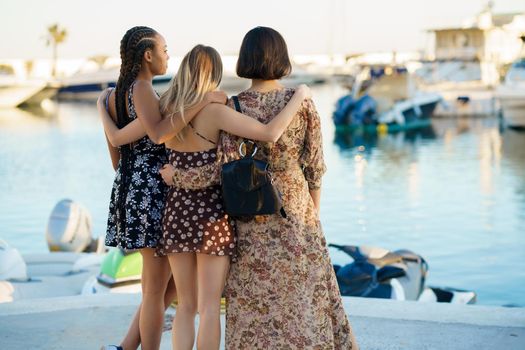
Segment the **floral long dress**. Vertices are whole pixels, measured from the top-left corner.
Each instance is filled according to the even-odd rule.
[[[257,142],[259,150],[254,157],[269,161],[275,184],[281,193],[287,218],[276,215],[260,216],[247,221],[235,222],[238,238],[237,262],[231,265],[225,293],[227,298],[226,323],[226,348],[234,350],[249,349],[357,349],[344,308],[320,223],[309,190],[320,189],[321,178],[326,169],[323,158],[319,116],[311,100],[305,102],[280,139],[275,143]],[[293,90],[284,88],[266,92],[244,91],[238,95],[242,113],[267,123],[282,110],[293,94]],[[243,139],[223,133],[221,140],[222,161],[230,161],[238,158],[238,148]]]

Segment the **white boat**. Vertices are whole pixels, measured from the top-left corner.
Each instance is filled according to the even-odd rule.
[[[71,200],[63,200],[58,203],[53,210],[47,228],[46,236],[50,252],[38,254],[20,254],[18,250],[10,246],[4,241],[0,240],[0,303],[26,299],[78,295],[82,294],[85,283],[90,277],[98,274],[103,259],[105,250],[102,239],[92,239],[91,234],[91,219],[86,209]]]
[[[439,94],[431,92],[424,92],[417,89],[406,67],[401,65],[389,65],[377,64],[375,65],[364,65],[355,80],[350,94],[344,96],[337,101],[335,110],[333,114],[333,119],[337,131],[394,132],[430,126],[430,119],[436,107],[442,99]]]
[[[462,25],[453,27],[433,29],[428,31],[433,34],[434,45],[433,52],[428,54],[429,60],[422,62],[422,67],[415,73],[420,79],[420,88],[426,91],[435,91],[441,93],[444,99],[444,103],[437,107],[435,114],[443,116],[484,116],[497,114],[498,108],[494,90],[500,81],[499,69],[501,65],[512,62],[520,50],[519,33],[525,32],[525,13],[511,13],[497,14],[492,11],[492,3],[489,3],[484,9],[473,18],[465,21]]]
[[[99,271],[103,255],[91,253],[82,253],[60,252],[21,255],[15,248],[11,247],[4,242],[0,240],[0,253],[2,257],[2,270],[9,268],[16,263],[19,274],[14,274],[11,270],[8,275],[3,275],[0,280],[0,303],[9,302],[24,299],[42,298],[64,296],[80,295],[87,280]],[[3,262],[5,258],[9,258],[9,264]]]
[[[13,108],[26,105],[29,106],[39,106],[42,102],[55,96],[60,86],[58,83],[45,81],[46,80],[26,79],[20,79],[11,75],[0,75],[0,108]]]
[[[443,287],[428,286],[426,282],[428,275],[428,264],[423,257],[411,251],[404,249],[391,251],[378,247],[329,244],[331,258],[334,263],[334,268],[342,296],[352,296],[388,299],[403,301],[408,300],[422,302],[440,302],[458,304],[475,304],[477,297],[474,291]]]
[[[303,68],[297,65],[293,65],[291,74],[281,79],[282,84],[287,87],[295,87],[301,84],[314,85],[321,84],[325,83],[328,79],[328,75],[310,72]]]
[[[524,53],[521,58],[513,62],[505,77],[504,83],[498,88],[496,94],[501,106],[502,114],[506,125],[512,128],[525,129],[525,35],[521,37],[524,43]]]
[[[497,108],[494,90],[495,80],[485,77],[490,76],[497,77],[496,66],[491,64],[485,64],[485,70],[482,63],[477,61],[447,60],[436,62],[424,62],[421,68],[416,71],[420,89],[429,92],[438,92],[442,95],[443,99],[442,103],[436,108],[435,116],[482,116],[493,115],[497,113]]]
[[[70,77],[66,78],[61,81],[62,86],[58,93],[59,100],[96,100],[102,91],[109,87],[115,87],[119,76],[119,67],[114,66],[93,70],[82,70],[78,72]],[[153,84],[158,93],[162,93],[167,89],[172,77],[171,75],[166,75],[153,78]]]

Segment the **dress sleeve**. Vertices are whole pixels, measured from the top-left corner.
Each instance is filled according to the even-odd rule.
[[[304,175],[310,190],[315,190],[321,188],[321,179],[326,170],[326,166],[324,162],[320,119],[319,115],[312,100],[307,100],[305,108],[303,110],[303,116],[306,121],[306,130],[304,142],[303,153],[301,157],[301,163]]]
[[[221,130],[219,137],[217,153],[219,163],[223,164],[235,160],[239,158],[237,150],[239,141],[238,137],[225,132]],[[227,106],[235,110],[233,100],[230,98],[227,103]]]

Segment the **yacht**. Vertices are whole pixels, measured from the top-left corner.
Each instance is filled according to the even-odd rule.
[[[495,91],[500,81],[500,67],[513,61],[520,51],[521,44],[518,38],[521,32],[525,32],[525,13],[507,13],[499,14],[492,11],[493,3],[489,2],[483,10],[471,19],[467,19],[462,25],[428,30],[433,35],[434,45],[432,52],[428,52],[428,59],[421,62],[421,67],[416,72],[422,90],[438,92],[442,94],[444,101],[436,110],[435,114],[442,116],[484,116],[497,114],[498,109]]]
[[[511,128],[520,129],[525,129],[525,51],[522,56],[512,64],[505,77],[504,83],[497,88],[496,95],[500,103],[502,115],[506,125]],[[523,40],[525,48],[525,35],[520,38]]]
[[[39,106],[44,101],[53,98],[56,94],[60,86],[58,83],[44,80],[34,79],[22,79],[10,74],[0,74],[0,109],[13,108],[23,106]]]

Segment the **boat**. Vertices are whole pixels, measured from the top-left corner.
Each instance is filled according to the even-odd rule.
[[[389,299],[403,301],[408,300],[422,302],[438,302],[460,304],[474,304],[477,298],[476,293],[472,291],[446,287],[427,286],[426,281],[429,266],[423,257],[407,249],[391,251],[378,247],[329,244],[332,259],[341,295],[348,296]],[[350,256],[351,261],[347,262]]]
[[[502,116],[507,126],[511,128],[525,130],[525,35],[521,36],[524,47],[521,57],[514,62],[512,64],[507,73],[503,84],[499,86],[496,92],[496,95],[500,103]]]
[[[47,226],[46,235],[49,251],[48,253],[33,254],[21,254],[16,248],[12,247],[4,241],[0,239],[0,303],[27,299],[77,295],[81,294],[85,284],[89,277],[98,273],[104,256],[105,250],[103,237],[95,239],[91,235],[91,217],[85,208],[72,200],[66,199],[57,203],[52,212]]]
[[[2,62],[0,65],[0,108],[4,109],[8,108],[27,107],[41,107],[43,102],[49,100],[55,96],[60,86],[59,82],[47,79],[31,78],[24,70],[25,68],[16,62]]]
[[[304,68],[296,64],[292,65],[292,71],[290,75],[282,78],[281,81],[282,84],[287,87],[296,87],[301,84],[305,84],[310,86],[322,84],[326,83],[328,79],[328,76],[323,74],[310,72]]]
[[[137,251],[126,251],[116,248],[110,250],[101,263],[100,269],[96,275],[92,275],[86,280],[82,289],[82,294],[87,295],[91,294],[112,293],[139,293],[142,291],[141,284],[142,266],[143,266],[141,254]]]
[[[486,64],[487,69],[482,69],[483,63],[476,60],[449,59],[436,62],[432,61],[422,62],[422,67],[415,72],[421,90],[429,92],[439,92],[443,98],[443,102],[436,107],[435,115],[441,117],[464,116],[479,117],[495,115],[497,112],[496,100],[494,94],[494,87],[497,84],[497,73],[495,64]],[[485,78],[485,75],[491,75],[496,78],[492,79]]]
[[[417,90],[405,66],[379,65],[366,66],[362,67],[353,84],[351,92],[338,100],[333,115],[333,120],[337,131],[359,131],[371,133],[395,132],[426,127],[431,124],[430,118],[441,99],[438,93],[424,92]]]
[[[27,106],[34,106],[38,107],[45,101],[54,97],[59,89],[60,85],[59,83],[40,79],[22,79],[13,75],[1,74],[0,72],[0,108],[13,108]]]
[[[62,86],[58,92],[58,98],[61,100],[72,100],[77,101],[92,100],[96,100],[104,89],[111,87],[115,87],[119,76],[119,67],[114,66],[100,68],[95,70],[82,68],[76,73],[70,77],[66,78],[61,81]],[[167,89],[173,75],[154,76],[153,85],[159,94]]]
[[[442,94],[444,102],[438,106],[435,112],[436,116],[452,117],[459,116],[492,116],[497,114],[498,108],[495,94],[495,90],[500,81],[500,70],[501,66],[511,62],[520,50],[519,34],[525,31],[525,13],[508,13],[500,14],[492,12],[493,3],[489,2],[487,6],[474,17],[466,20],[462,25],[428,30],[434,42],[433,52],[429,52],[426,59],[421,61],[421,66],[415,73],[421,89],[425,91],[438,92]]]

